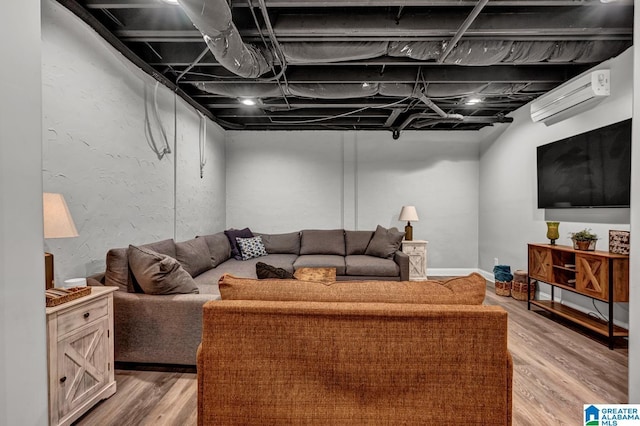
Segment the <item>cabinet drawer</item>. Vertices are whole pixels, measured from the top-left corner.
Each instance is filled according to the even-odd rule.
[[[102,298],[77,306],[70,310],[59,315],[57,320],[58,336],[63,335],[93,321],[105,316],[108,314],[108,303],[107,298]]]
[[[423,255],[425,252],[425,247],[423,246],[406,245],[403,249],[403,252],[408,255]]]

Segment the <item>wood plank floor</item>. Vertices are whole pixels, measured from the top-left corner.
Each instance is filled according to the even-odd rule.
[[[551,319],[545,314],[527,311],[526,303],[507,297],[496,296],[492,287],[487,289],[485,304],[502,306],[509,314],[509,346],[514,362],[513,397],[513,424],[517,426],[534,425],[582,425],[583,403],[627,403],[628,350],[623,339],[614,350],[586,335]],[[116,373],[117,393],[107,400],[101,402],[75,423],[79,425],[122,426],[131,425],[196,425],[196,375],[191,371],[147,371],[118,369]]]

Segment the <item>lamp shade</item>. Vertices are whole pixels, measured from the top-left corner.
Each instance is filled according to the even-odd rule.
[[[419,220],[416,209],[414,206],[403,206],[400,213],[399,220],[402,221],[419,221]]]
[[[43,205],[44,227],[44,238],[59,238],[76,237],[79,235],[76,228],[64,198],[62,194],[54,193],[43,193]]]

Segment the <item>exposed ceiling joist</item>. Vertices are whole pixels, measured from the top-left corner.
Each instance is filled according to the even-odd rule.
[[[242,78],[224,67],[206,47],[203,36],[180,6],[170,5],[160,0],[59,0],[137,65],[228,129],[277,130],[399,130],[399,123],[406,123],[403,130],[475,130],[504,120],[505,115],[600,62],[617,55],[633,43],[633,0],[621,0],[605,4],[598,0],[444,0],[261,0],[201,0],[211,7],[227,8],[241,40],[271,58],[274,54],[271,44],[262,44],[268,37],[266,18],[273,27],[272,37],[286,53],[283,66],[275,66],[276,81],[271,70],[253,79]],[[421,96],[450,117],[464,116],[465,120],[436,117]],[[241,107],[239,97],[258,97],[255,107]],[[197,6],[200,0],[179,0]],[[377,50],[367,45],[378,43]]]

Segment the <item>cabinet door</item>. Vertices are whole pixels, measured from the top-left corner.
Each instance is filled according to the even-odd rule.
[[[541,280],[546,282],[550,282],[552,275],[551,252],[548,248],[531,246],[529,248],[529,276],[532,278]]]
[[[595,256],[583,254],[576,254],[576,289],[585,295],[604,300],[608,300],[608,276],[609,272],[607,259]]]
[[[421,244],[412,244],[403,243],[403,250],[409,257],[409,271],[410,279],[424,279],[426,276],[425,262],[426,254],[426,249],[425,245]]]
[[[58,404],[60,420],[62,418],[102,389],[108,382],[110,368],[109,364],[108,317],[103,317],[69,335],[62,340],[58,342],[58,380],[59,386],[58,393],[59,397]]]

